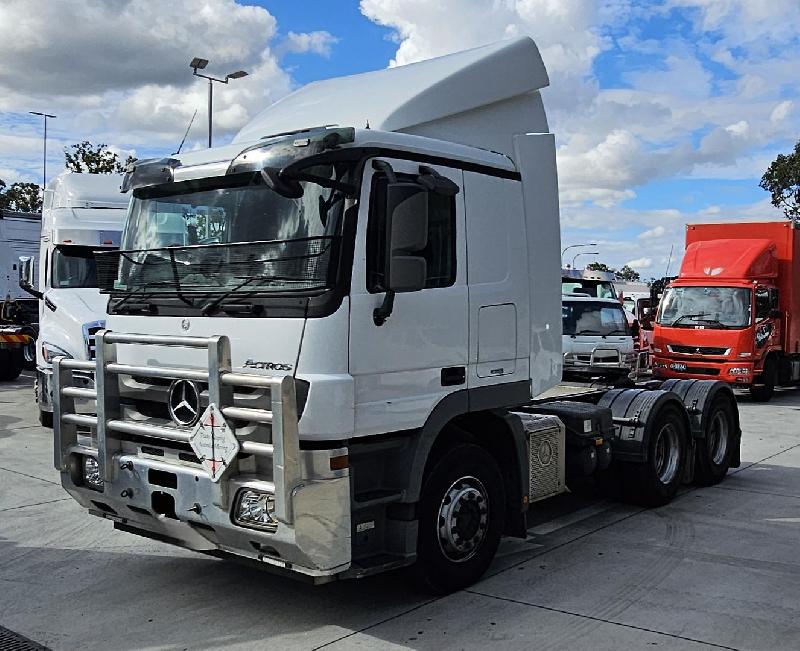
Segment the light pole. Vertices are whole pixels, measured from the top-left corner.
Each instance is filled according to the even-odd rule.
[[[29,111],[29,113],[34,115],[43,117],[44,121],[43,151],[43,177],[42,191],[43,193],[46,185],[46,165],[47,143],[47,118],[56,118],[57,116],[40,112]]]
[[[563,258],[566,251],[573,248],[586,247],[590,247],[597,246],[597,243],[593,243],[577,244],[571,245],[564,248],[561,252],[561,262],[563,267]]]
[[[583,255],[600,255],[596,252],[579,252],[573,257],[572,268],[575,269],[575,262],[577,258]]]
[[[212,148],[212,122],[213,100],[213,82],[228,84],[230,79],[238,79],[248,75],[247,71],[239,70],[228,74],[222,79],[212,77],[204,74],[198,73],[198,70],[205,69],[209,62],[208,60],[202,58],[194,57],[190,63],[194,75],[208,80],[208,147]]]

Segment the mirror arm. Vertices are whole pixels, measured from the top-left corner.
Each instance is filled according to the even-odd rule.
[[[20,285],[21,289],[22,289],[26,292],[34,297],[39,300],[42,300],[44,295],[41,291],[37,290],[30,286],[26,285]]]
[[[393,169],[389,163],[382,160],[376,159],[372,161],[373,169],[377,170],[382,171],[386,174],[390,183],[397,183],[397,178]]]
[[[373,310],[373,320],[376,326],[382,326],[392,313],[395,295],[395,291],[390,289],[386,291],[382,304]]]

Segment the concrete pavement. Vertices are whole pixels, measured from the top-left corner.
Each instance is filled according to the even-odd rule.
[[[0,386],[0,625],[54,649],[309,649],[327,646],[337,649],[435,648],[566,649],[676,648],[800,649],[800,391],[784,391],[770,404],[755,404],[742,396],[743,465],[717,487],[684,491],[671,505],[654,511],[568,496],[536,508],[528,541],[506,540],[488,577],[468,590],[437,600],[414,592],[401,573],[315,587],[114,531],[110,523],[85,514],[62,490],[52,466],[51,432],[38,426],[30,378]]]

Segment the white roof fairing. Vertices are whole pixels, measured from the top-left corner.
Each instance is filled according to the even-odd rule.
[[[522,37],[404,66],[310,83],[266,108],[238,133],[233,142],[250,142],[270,135],[325,125],[354,126],[419,135],[499,152],[513,157],[512,138],[514,134],[547,132],[548,128],[539,90],[550,84],[538,49],[531,38]]]

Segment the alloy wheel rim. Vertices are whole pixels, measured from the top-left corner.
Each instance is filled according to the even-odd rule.
[[[487,492],[481,481],[472,476],[465,476],[453,482],[444,495],[439,508],[437,532],[439,544],[442,552],[452,562],[465,562],[477,553],[486,537],[488,528],[489,505]]]
[[[664,484],[669,484],[674,478],[678,471],[679,460],[678,435],[674,423],[667,423],[658,431],[655,448],[655,466],[656,474],[660,482]]]

